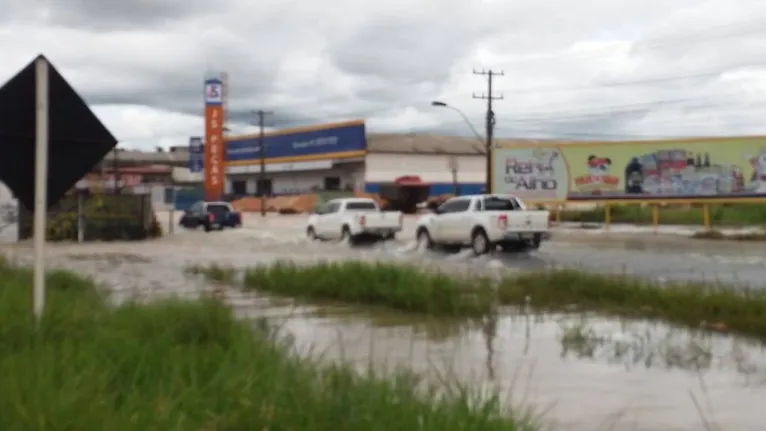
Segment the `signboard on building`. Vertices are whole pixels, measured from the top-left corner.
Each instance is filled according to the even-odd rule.
[[[221,200],[224,193],[225,173],[224,174],[225,148],[223,137],[223,82],[219,79],[207,79],[204,86],[205,102],[205,119],[204,156],[205,200]]]
[[[594,143],[505,147],[495,150],[493,161],[493,190],[499,193],[512,193],[530,201],[546,201],[628,199],[644,200],[738,198],[766,197],[766,137],[758,138],[741,138]]]
[[[364,121],[352,121],[348,122],[282,130],[266,134],[264,139],[265,147],[265,158],[275,162],[299,161],[364,156],[366,149],[366,138]],[[249,135],[244,137],[228,138],[226,148],[226,161],[229,166],[246,165],[259,163],[261,154],[258,135]]]
[[[188,150],[189,156],[189,168],[190,172],[194,173],[198,173],[203,172],[204,166],[204,161],[205,155],[204,150],[203,139],[200,137],[190,137]]]

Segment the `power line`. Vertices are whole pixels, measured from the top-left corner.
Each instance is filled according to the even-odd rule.
[[[634,86],[648,86],[676,81],[689,80],[718,75],[741,68],[766,66],[766,62],[749,62],[740,64],[726,66],[716,69],[684,75],[676,75],[658,76],[641,79],[592,85],[572,86],[542,86],[509,91],[514,94],[545,93],[567,92],[572,91],[613,89],[617,87]],[[334,111],[327,109],[326,111],[336,117],[356,117],[374,115],[413,105],[400,105],[398,106],[389,106],[364,109],[342,110]],[[326,105],[334,101],[355,101],[345,96],[341,98],[330,98],[322,99],[317,103]],[[446,100],[450,99],[452,95],[465,94],[463,93],[454,93],[446,95],[442,94],[439,98]],[[280,109],[289,110],[291,105],[280,105]],[[305,105],[305,101],[291,106],[297,107]]]
[[[663,48],[669,46],[675,46],[687,44],[694,44],[712,39],[766,32],[766,17],[762,17],[752,20],[735,22],[709,27],[700,31],[683,33],[636,42],[631,52],[649,51]],[[606,54],[613,54],[613,49],[608,47],[600,47],[584,51],[553,54],[549,56],[508,61],[499,61],[501,65],[532,63],[544,60],[560,60],[570,56],[579,57],[585,59],[593,56],[587,54],[598,54],[602,56]],[[592,88],[640,84],[645,83],[697,78],[696,74],[690,75],[670,76],[629,81],[623,83],[605,84],[594,85]],[[382,86],[366,91],[365,93],[385,92],[395,88],[405,89],[423,84],[424,78],[417,78],[389,86]],[[345,95],[319,99],[317,103],[347,102],[354,100]],[[556,88],[544,87],[519,90],[505,90],[516,94],[543,91],[559,91]],[[737,31],[720,34],[704,34],[712,30],[735,28]],[[765,65],[762,61],[732,67],[734,68]],[[289,109],[292,105],[277,105],[281,109]],[[562,91],[569,91],[573,88],[561,87]],[[578,89],[591,88],[590,86],[577,86]],[[292,106],[301,106],[305,102],[299,102]],[[715,71],[702,73],[713,75]],[[749,25],[756,27],[750,28],[743,28]],[[445,95],[440,95],[443,100]]]
[[[487,168],[486,169],[486,183],[485,188],[487,193],[492,193],[491,187],[492,183],[492,168],[491,170],[492,160],[493,136],[495,124],[495,115],[493,109],[493,100],[503,100],[503,96],[493,96],[493,78],[496,76],[504,76],[504,71],[496,72],[490,69],[487,71],[473,71],[473,75],[481,75],[487,77],[488,89],[487,94],[482,93],[481,96],[473,94],[473,99],[482,99],[487,101],[486,122],[486,149],[485,149]]]
[[[635,41],[621,41],[625,43],[632,43],[629,53],[647,52],[669,47],[674,47],[684,45],[692,45],[707,41],[755,34],[766,32],[766,17],[760,17],[753,20],[734,22],[709,27],[696,31]],[[502,61],[497,62],[502,65],[521,66],[525,64],[568,59],[590,59],[615,55],[615,46],[601,46],[593,48],[576,51],[559,52],[554,54],[545,54],[533,57]],[[737,30],[718,34],[710,34],[711,31],[729,29],[733,27]]]

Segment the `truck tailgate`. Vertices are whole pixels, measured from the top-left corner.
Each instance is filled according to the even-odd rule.
[[[371,212],[362,214],[364,217],[364,224],[360,223],[364,229],[396,228],[400,227],[402,214],[397,211],[392,211],[390,212]]]
[[[549,211],[527,211],[518,211],[508,212],[508,222],[507,231],[514,232],[547,232],[549,225]]]

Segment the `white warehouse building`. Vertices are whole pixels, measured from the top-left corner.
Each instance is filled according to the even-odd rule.
[[[285,195],[307,193],[323,190],[338,190],[377,193],[404,210],[431,196],[446,194],[466,194],[479,193],[485,188],[486,174],[486,162],[483,143],[477,139],[409,134],[366,134],[364,120],[279,130],[265,135],[263,153],[260,148],[258,135],[230,136],[226,138],[226,193],[238,195]],[[265,166],[265,174],[261,176],[261,165]]]

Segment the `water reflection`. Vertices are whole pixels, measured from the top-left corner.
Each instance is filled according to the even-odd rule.
[[[480,388],[497,387],[515,403],[529,404],[543,408],[554,406],[549,415],[559,420],[561,429],[600,429],[605,418],[619,419],[619,426],[610,429],[661,429],[700,430],[699,413],[694,400],[706,400],[704,404],[715,407],[715,420],[722,429],[759,430],[766,421],[766,411],[760,407],[759,397],[765,397],[766,355],[761,344],[718,334],[684,330],[650,322],[613,320],[594,315],[570,314],[538,314],[523,309],[491,318],[466,322],[432,319],[377,310],[361,311],[357,308],[322,305],[273,315],[293,316],[275,323],[291,334],[300,347],[321,353],[325,360],[342,360],[363,366],[406,367],[420,373],[452,376]]]
[[[561,357],[582,359],[601,360],[611,364],[622,364],[628,371],[639,365],[648,368],[655,367],[700,372],[715,368],[729,368],[748,378],[747,383],[764,383],[766,362],[763,346],[758,342],[735,337],[718,337],[706,331],[692,331],[644,322],[620,321],[618,325],[597,317],[578,316],[561,320]]]

